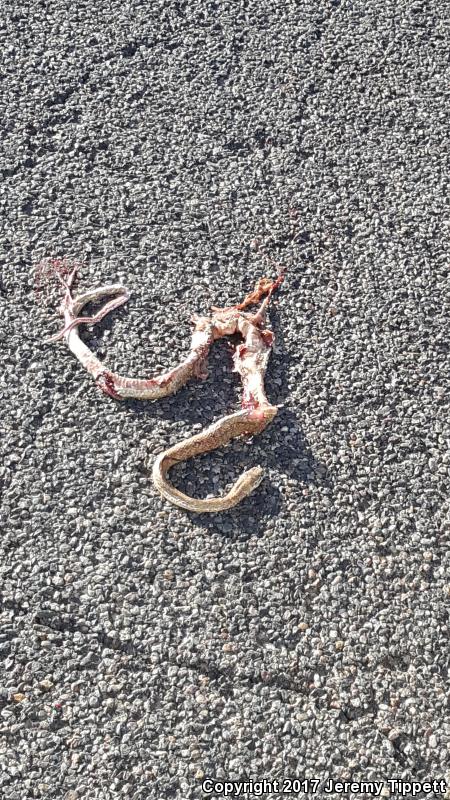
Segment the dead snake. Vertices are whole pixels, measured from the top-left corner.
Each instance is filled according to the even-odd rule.
[[[243,472],[226,495],[217,498],[195,499],[176,489],[168,478],[168,472],[175,465],[195,456],[223,446],[237,436],[258,434],[269,424],[277,413],[278,407],[270,404],[265,394],[264,379],[268,360],[274,339],[273,333],[264,327],[268,303],[272,294],[283,281],[282,274],[274,282],[266,278],[260,279],[251,293],[240,304],[222,309],[213,307],[211,317],[193,315],[192,320],[194,326],[189,353],[177,367],[157,377],[146,379],[123,377],[107,369],[80,338],[78,329],[81,324],[95,324],[112,310],[127,302],[129,295],[125,288],[117,284],[101,287],[74,297],[71,292],[77,269],[74,268],[64,283],[66,291],[60,307],[65,323],[64,329],[47,341],[52,342],[64,338],[69,348],[95,380],[101,390],[115,399],[137,398],[155,400],[174,393],[192,377],[205,378],[209,349],[214,340],[238,333],[244,341],[236,347],[234,358],[234,370],[240,374],[243,386],[242,409],[222,418],[199,433],[184,440],[163,452],[157,457],[152,470],[153,482],[163,497],[175,505],[189,511],[213,513],[226,510],[236,505],[259,485],[263,477],[263,470],[259,466]],[[79,316],[86,304],[113,296],[95,315],[89,317]],[[259,303],[265,297],[256,313],[244,312],[248,306]]]

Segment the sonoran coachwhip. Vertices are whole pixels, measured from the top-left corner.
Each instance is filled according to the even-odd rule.
[[[69,348],[95,380],[102,392],[118,400],[130,398],[155,400],[174,393],[192,377],[205,378],[209,349],[214,340],[239,333],[244,341],[236,347],[234,358],[234,370],[240,374],[243,386],[242,409],[222,418],[199,433],[184,440],[163,452],[157,457],[152,470],[153,482],[163,497],[175,505],[189,511],[200,512],[217,512],[226,510],[236,505],[259,485],[263,477],[263,470],[258,466],[244,472],[226,495],[217,498],[195,499],[176,489],[168,478],[168,472],[174,465],[227,444],[232,439],[239,436],[258,434],[269,424],[277,413],[278,407],[270,404],[265,394],[264,377],[274,338],[273,332],[264,328],[268,303],[272,294],[283,281],[282,273],[275,281],[263,278],[258,281],[253,292],[248,295],[242,303],[222,309],[213,306],[211,317],[193,315],[192,320],[194,326],[189,353],[177,367],[157,377],[146,379],[124,377],[108,370],[80,338],[78,329],[81,324],[94,325],[112,310],[127,302],[129,295],[126,289],[117,283],[88,291],[75,298],[71,293],[77,270],[76,266],[63,282],[66,291],[60,307],[65,323],[64,329],[47,341],[52,342],[64,338]],[[106,297],[112,298],[92,317],[84,317],[79,314],[87,303],[96,302]],[[251,305],[257,304],[265,297],[255,314],[243,310]]]

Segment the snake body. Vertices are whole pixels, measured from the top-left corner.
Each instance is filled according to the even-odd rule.
[[[185,510],[199,512],[217,512],[229,509],[234,506],[257,488],[264,476],[262,468],[258,466],[244,472],[233,485],[229,492],[223,497],[201,500],[190,497],[175,488],[167,479],[167,473],[175,465],[199,454],[211,451],[228,443],[231,439],[241,435],[258,434],[274,417],[278,410],[276,406],[268,406],[260,410],[242,410],[222,418],[196,435],[178,443],[159,455],[154,464],[152,472],[153,482],[163,497]]]
[[[179,365],[162,375],[146,379],[125,377],[108,370],[80,338],[78,329],[81,324],[95,324],[107,314],[127,301],[129,296],[127,290],[119,284],[100,287],[73,298],[72,290],[76,267],[65,282],[66,291],[60,308],[65,324],[63,330],[47,341],[55,341],[64,338],[69,348],[90,374],[104,393],[118,400],[130,398],[155,400],[174,393],[193,377],[202,378],[207,377],[207,359],[210,348],[214,340],[238,333],[244,341],[236,347],[234,358],[234,370],[240,374],[243,386],[242,410],[222,418],[199,433],[180,442],[160,454],[155,461],[152,472],[153,482],[162,496],[173,504],[189,511],[214,513],[228,509],[236,505],[259,485],[263,477],[263,470],[258,466],[244,472],[225,496],[216,498],[198,499],[187,496],[175,488],[168,478],[168,472],[174,465],[227,444],[232,438],[260,433],[272,420],[279,409],[267,400],[264,387],[264,376],[274,339],[273,332],[264,328],[268,303],[272,294],[282,281],[282,275],[275,282],[265,278],[259,279],[254,291],[247,296],[242,303],[223,309],[213,307],[211,317],[193,315],[194,328],[189,352]],[[113,296],[93,317],[79,316],[85,304]],[[252,314],[243,310],[259,301],[264,298],[257,312]]]

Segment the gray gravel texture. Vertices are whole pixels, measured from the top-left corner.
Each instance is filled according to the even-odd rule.
[[[444,2],[285,1],[93,3],[9,3],[1,24],[4,71],[1,100],[2,235],[1,266],[2,605],[0,702],[1,796],[4,800],[200,798],[202,778],[305,778],[327,779],[443,779],[450,763],[448,610],[449,606],[449,311],[445,192],[448,175],[448,27]],[[64,344],[43,344],[60,324],[55,312],[34,303],[34,267],[42,258],[59,256],[84,261],[81,288],[122,280],[132,292],[129,304],[83,336],[113,369],[141,376],[176,364],[189,345],[189,315],[237,301],[275,261],[289,268],[288,277],[271,308],[271,324],[278,337],[266,378],[269,398],[285,406],[265,433],[176,468],[176,485],[199,496],[220,492],[245,468],[260,463],[268,477],[253,496],[228,513],[205,517],[176,510],[154,493],[148,468],[157,452],[239,406],[240,388],[225,343],[214,346],[209,377],[158,403],[119,403],[101,394]]]

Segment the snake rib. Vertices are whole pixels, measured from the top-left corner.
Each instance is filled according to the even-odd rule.
[[[260,279],[253,290],[240,304],[222,309],[213,307],[211,317],[193,315],[192,320],[194,326],[189,353],[179,365],[161,375],[147,379],[126,377],[108,370],[80,338],[78,329],[81,324],[95,325],[109,312],[128,301],[129,295],[126,289],[118,284],[100,287],[73,298],[72,288],[76,273],[76,267],[65,283],[66,291],[60,308],[65,324],[63,329],[48,341],[52,342],[64,338],[69,348],[90,374],[104,393],[118,400],[130,398],[155,400],[174,393],[193,377],[207,378],[207,359],[210,348],[214,340],[238,333],[244,341],[235,348],[234,370],[240,374],[243,386],[242,410],[223,417],[200,433],[182,441],[160,454],[154,463],[152,474],[154,484],[164,498],[185,510],[200,512],[219,512],[233,507],[257,488],[263,477],[261,466],[245,471],[225,496],[202,500],[190,497],[177,490],[168,479],[168,471],[176,464],[225,445],[232,439],[239,436],[260,433],[272,420],[279,409],[269,403],[264,390],[264,376],[274,339],[273,332],[264,328],[267,308],[271,295],[284,279],[281,274],[275,282],[265,278]],[[79,316],[83,308],[88,302],[96,302],[108,296],[112,298],[92,317]],[[252,314],[242,310],[258,302],[265,297],[256,313]]]

